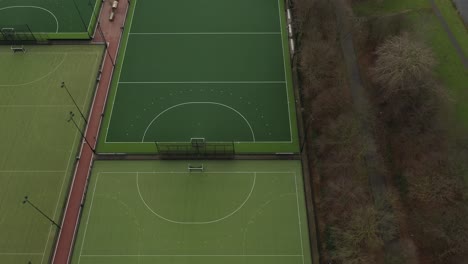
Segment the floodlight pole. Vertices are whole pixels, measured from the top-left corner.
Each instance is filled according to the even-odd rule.
[[[75,1],[76,0],[73,0],[74,5],[79,15],[81,21],[83,25],[84,29],[86,32],[89,38],[91,38],[90,33],[89,35],[88,27],[87,27],[85,22],[77,5]]]
[[[42,211],[35,205],[31,202],[29,201],[28,196],[25,196],[23,202],[21,203],[26,204],[28,204],[38,212],[46,218],[54,225],[59,229],[61,229],[60,225],[59,225],[53,220]]]
[[[61,84],[61,88],[64,88],[73,102],[75,106],[79,112],[81,116],[84,120],[87,125],[88,123],[88,122],[87,118],[86,118],[77,104],[75,100],[69,91],[65,83],[66,82],[62,82]]]
[[[83,132],[79,127],[75,121],[74,118],[75,114],[71,111],[69,113],[70,116],[67,122],[72,122],[76,128],[80,133],[85,142],[94,154],[96,154],[96,152],[95,150],[88,141]]]
[[[106,52],[108,56],[111,61],[112,64],[115,68],[115,62],[111,55],[109,51],[109,41],[108,43],[103,32],[100,26],[100,22],[98,20],[97,24],[97,28],[101,35],[105,43],[106,47]]]

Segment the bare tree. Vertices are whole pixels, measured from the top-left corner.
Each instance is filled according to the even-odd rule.
[[[413,96],[417,95],[424,89],[433,89],[433,75],[435,63],[435,59],[432,51],[420,42],[410,39],[407,34],[405,34],[388,38],[382,45],[377,48],[376,55],[378,56],[372,71],[373,80],[380,86],[380,94],[382,101],[387,101],[396,95],[403,96]]]
[[[385,239],[396,236],[396,229],[394,225],[394,217],[392,213],[382,208],[378,209],[370,203],[355,210],[350,218],[342,228],[333,228],[332,231],[335,237],[334,240],[337,244],[335,250],[332,255],[332,258],[343,263],[354,263],[358,264],[363,263],[373,263],[372,258],[368,253],[382,246],[385,240]]]

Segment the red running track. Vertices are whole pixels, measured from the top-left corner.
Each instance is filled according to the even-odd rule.
[[[99,17],[99,26],[96,27],[93,43],[102,43],[107,42],[107,50],[106,52],[99,83],[96,90],[88,121],[88,126],[86,127],[85,136],[94,148],[96,147],[96,141],[98,134],[114,69],[114,63],[117,56],[124,25],[129,6],[129,2],[125,0],[120,0],[119,5],[115,13],[115,17],[113,22],[109,21],[109,17],[111,10],[111,0],[105,0],[103,4]],[[52,259],[52,264],[64,264],[69,263],[72,251],[80,215],[83,203],[87,182],[93,160],[93,151],[82,141],[81,146],[79,160],[76,166],[60,230]]]

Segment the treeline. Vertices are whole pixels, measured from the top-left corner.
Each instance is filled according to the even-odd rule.
[[[452,133],[453,119],[447,118],[453,99],[446,88],[442,85],[435,72],[438,63],[431,49],[422,41],[406,31],[400,15],[390,16],[383,18],[354,18],[350,9],[349,23],[353,23],[353,36],[356,44],[360,49],[360,64],[367,91],[367,96],[372,105],[369,119],[377,134],[380,153],[388,170],[384,172],[390,192],[384,195],[391,204],[376,205],[370,190],[364,155],[369,146],[366,138],[361,136],[360,118],[354,110],[350,97],[339,39],[339,30],[332,0],[295,0],[293,9],[299,50],[295,64],[300,75],[301,96],[310,163],[314,185],[320,237],[321,259],[323,263],[463,263],[468,257],[468,209],[466,184],[463,179],[468,173],[468,137]],[[383,252],[394,246],[388,241],[400,241],[394,254]],[[416,242],[406,244],[397,238],[403,238]],[[394,224],[396,217],[402,228]]]
[[[431,49],[420,40],[411,37],[409,33],[402,31],[392,34],[376,45],[373,51],[375,56],[367,72],[371,80],[371,98],[374,104],[374,111],[378,114],[389,149],[389,158],[392,164],[391,173],[394,184],[399,188],[408,222],[424,263],[457,263],[461,260],[466,260],[468,256],[468,208],[464,178],[468,173],[467,142],[462,138],[452,137],[451,129],[454,125],[448,117],[451,100],[448,90],[436,78],[435,67],[437,62]]]
[[[393,216],[383,207],[375,207],[369,188],[369,182],[364,162],[367,145],[366,139],[361,136],[359,123],[350,100],[348,84],[339,39],[339,32],[333,4],[326,0],[295,0],[294,5],[295,28],[298,32],[297,37],[299,52],[296,57],[302,95],[303,115],[307,128],[305,132],[308,140],[308,152],[314,185],[317,192],[315,197],[320,235],[321,261],[325,263],[373,263],[381,253],[384,241],[394,236],[396,232],[393,225],[387,225]]]

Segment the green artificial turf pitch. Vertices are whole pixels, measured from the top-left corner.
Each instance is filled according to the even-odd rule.
[[[109,263],[118,264],[172,263],[177,264],[181,263],[270,264],[306,264],[311,263],[301,168],[300,161],[98,161],[94,165],[72,259],[73,264]],[[188,164],[205,166],[203,172],[187,172]]]
[[[189,142],[191,138],[204,138],[209,142],[235,142],[237,153],[270,152],[298,152],[294,98],[291,77],[287,36],[283,2],[268,0],[251,1],[247,0],[233,1],[208,0],[202,3],[187,0],[167,1],[138,0],[133,2],[121,50],[122,55],[116,70],[103,124],[98,148],[99,152],[147,153],[156,152],[155,142]]]
[[[57,230],[51,223],[31,207],[22,203],[24,196],[28,195],[30,200],[46,214],[59,223],[68,187],[70,181],[80,139],[79,133],[67,119],[69,111],[74,111],[78,115],[75,107],[65,91],[59,87],[63,80],[83,111],[88,108],[96,83],[96,77],[102,57],[103,46],[27,46],[27,52],[13,54],[8,46],[0,46],[0,118],[2,122],[0,133],[0,148],[2,152],[0,159],[0,263],[48,263]],[[82,120],[75,118],[78,123],[83,124]]]
[[[42,1],[24,0],[19,2],[16,0],[2,0],[0,3],[0,28],[15,28],[18,32],[22,31],[26,32],[30,30],[34,33],[36,38],[41,39],[57,39],[88,38],[93,34],[101,2],[96,0],[40,0]]]

